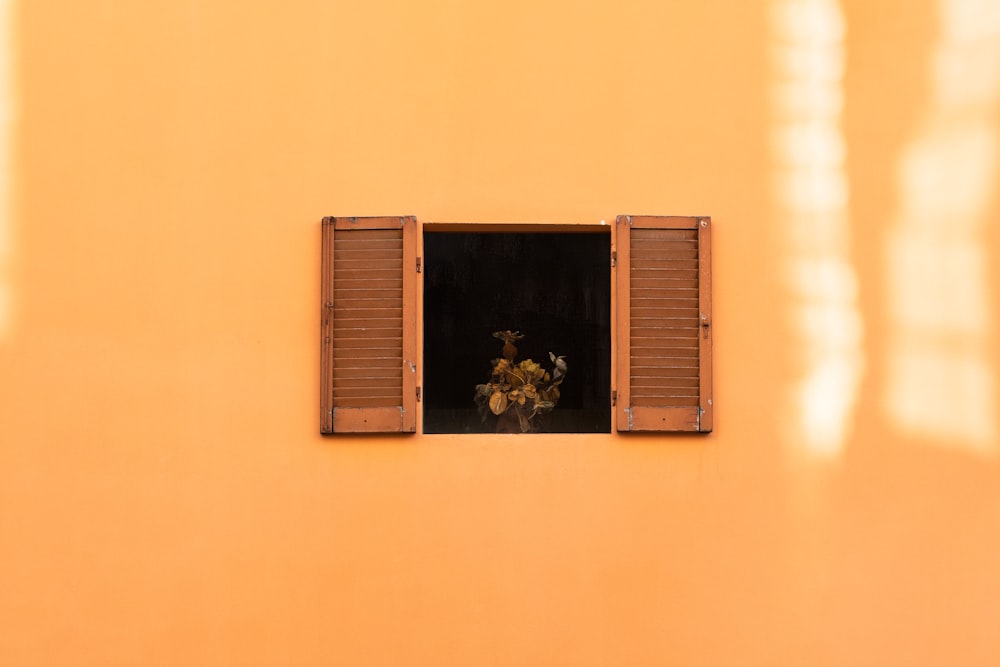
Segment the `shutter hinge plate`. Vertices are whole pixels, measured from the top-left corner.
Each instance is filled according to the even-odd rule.
[[[422,258],[418,256],[416,259],[416,272],[421,274],[422,270]]]

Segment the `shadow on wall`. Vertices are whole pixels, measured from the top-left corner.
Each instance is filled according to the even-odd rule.
[[[846,106],[869,111],[854,127],[845,128],[845,45],[850,26],[838,0],[773,0],[772,8],[772,171],[775,190],[774,237],[781,261],[789,346],[786,352],[786,444],[790,451],[827,461],[837,460],[851,441],[859,413],[880,433],[991,457],[998,453],[995,339],[994,233],[988,222],[995,213],[999,141],[997,119],[1000,108],[1000,6],[991,0],[940,0],[928,59],[911,51],[885,67],[895,80],[870,84],[872,95],[857,96],[867,82],[853,88]],[[864,55],[853,56],[851,76],[870,80],[884,73],[859,69],[868,64]],[[865,136],[880,130],[875,124],[894,123],[870,145],[850,132],[860,126]],[[898,86],[899,117],[881,106],[893,85]],[[859,30],[877,31],[883,39],[888,25],[873,25],[870,10]],[[852,198],[852,185],[862,192]]]
[[[991,249],[987,232],[994,209],[998,169],[998,142],[997,115],[1000,110],[1000,6],[992,0],[943,0],[940,5],[940,33],[928,65],[929,95],[914,132],[898,158],[895,175],[900,203],[891,218],[883,249],[889,338],[890,344],[882,361],[886,365],[883,409],[893,429],[907,436],[992,457],[997,453],[996,370],[991,345],[995,338],[990,286]]]
[[[1000,155],[1000,6],[993,0],[772,0],[773,61],[772,172],[774,178],[773,247],[784,270],[786,426],[784,446],[796,474],[788,478],[790,528],[787,532],[789,634],[803,638],[803,657],[820,645],[831,647],[832,664],[944,664],[993,664],[995,600],[1000,591],[1000,574],[995,557],[998,514],[997,331],[998,238],[996,189]]]
[[[852,261],[847,176],[845,172],[846,147],[840,120],[844,103],[845,20],[836,0],[775,0],[771,5],[773,90],[772,152],[776,208],[776,238],[779,244],[783,291],[792,342],[787,393],[783,400],[794,418],[785,422],[785,441],[823,460],[838,457],[848,437],[863,371],[862,324],[858,306],[858,278]]]

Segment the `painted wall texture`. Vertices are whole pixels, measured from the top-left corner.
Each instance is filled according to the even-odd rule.
[[[0,87],[0,663],[11,665],[993,665],[1000,650],[1000,415],[998,177],[1000,166],[1000,7],[992,0],[519,1],[234,2],[226,0],[4,0]],[[325,215],[415,214],[424,220],[595,222],[622,212],[713,216],[716,431],[707,437],[626,436],[323,438],[318,434],[320,218]]]

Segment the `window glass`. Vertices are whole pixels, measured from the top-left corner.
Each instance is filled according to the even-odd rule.
[[[480,410],[475,401],[477,385],[491,382],[492,360],[503,357],[503,342],[493,336],[494,332],[515,331],[524,336],[516,342],[516,363],[530,358],[550,372],[555,368],[549,353],[564,357],[566,370],[555,407],[532,420],[531,432],[564,433],[611,432],[610,385],[610,235],[606,233],[507,233],[428,232],[424,234],[424,343],[423,389],[424,433],[510,432],[490,410]]]

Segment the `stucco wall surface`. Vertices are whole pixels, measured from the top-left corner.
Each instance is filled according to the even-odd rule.
[[[260,1],[5,0],[0,9],[0,663],[8,665],[986,665],[1000,656],[1000,454],[997,191],[1000,145],[1000,11],[992,0],[770,0],[675,2]],[[617,436],[323,438],[318,434],[320,217],[411,214],[435,221],[597,222],[621,213],[713,216],[716,431],[702,438]]]

